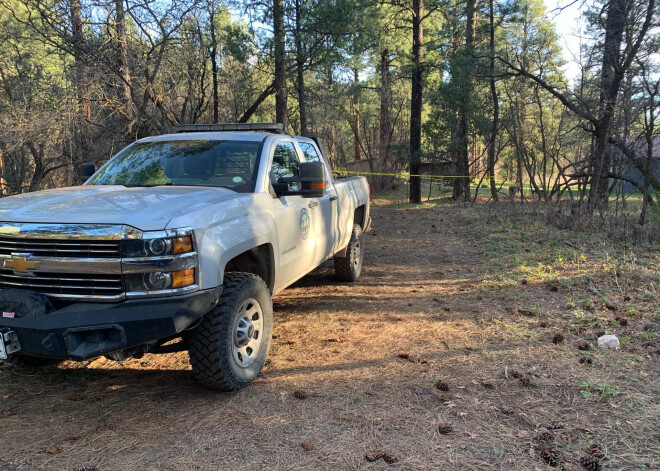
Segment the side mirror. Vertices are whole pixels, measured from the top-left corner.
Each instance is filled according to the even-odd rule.
[[[320,162],[306,162],[301,164],[301,178],[303,197],[321,197],[325,195],[326,189],[326,182],[324,165]]]
[[[93,163],[83,163],[80,168],[79,176],[80,178],[83,182],[90,178],[96,171],[95,166]]]
[[[281,177],[272,185],[279,196],[290,195],[300,195],[306,198],[321,197],[325,195],[326,189],[325,169],[323,163],[319,162],[305,162],[300,164],[300,177]],[[302,188],[298,191],[288,191],[288,183],[300,183]],[[286,191],[277,191],[284,188],[278,186],[283,184],[287,186]]]

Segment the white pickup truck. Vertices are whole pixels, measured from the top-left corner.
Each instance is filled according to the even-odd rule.
[[[246,386],[256,377],[265,363],[273,327],[272,296],[332,257],[338,279],[354,282],[360,275],[363,259],[362,236],[370,227],[369,187],[364,177],[335,180],[317,140],[284,134],[281,124],[188,125],[179,128],[177,133],[143,139],[131,144],[95,172],[92,164],[84,165],[83,175],[90,178],[81,186],[47,190],[0,199],[0,358],[6,363],[36,366],[65,359],[82,360],[103,356],[118,360],[145,354],[188,350],[194,378],[209,387],[232,391]]]

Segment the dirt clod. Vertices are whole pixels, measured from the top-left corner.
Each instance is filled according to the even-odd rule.
[[[59,447],[56,445],[54,444],[47,448],[46,453],[49,454],[53,455],[54,454],[59,454],[61,451]]]

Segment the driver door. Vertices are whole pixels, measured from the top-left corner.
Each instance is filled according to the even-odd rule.
[[[279,255],[279,274],[283,283],[286,284],[298,278],[308,271],[314,265],[314,240],[312,228],[314,222],[311,217],[312,213],[308,207],[308,200],[299,195],[288,195],[279,197],[275,204],[275,213]],[[300,176],[300,158],[292,141],[277,141],[273,151],[270,177],[274,181],[281,177],[289,177]],[[299,183],[289,183],[289,190],[294,191],[299,190]]]

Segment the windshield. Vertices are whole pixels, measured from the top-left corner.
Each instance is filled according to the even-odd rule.
[[[252,185],[258,165],[260,142],[245,141],[187,140],[139,142],[128,147],[121,152],[96,174],[88,184],[98,185],[150,186],[167,185],[190,186],[209,186],[226,187],[238,192],[252,192]]]

